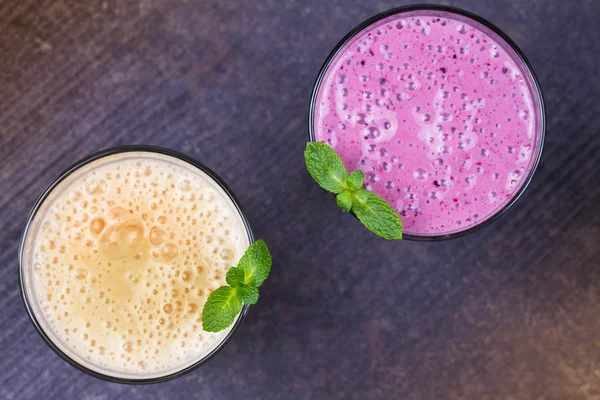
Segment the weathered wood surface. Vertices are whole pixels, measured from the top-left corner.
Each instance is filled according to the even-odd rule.
[[[468,0],[451,2],[492,20],[514,38],[525,51],[538,74],[546,96],[548,115],[547,141],[541,165],[527,193],[507,215],[485,230],[461,239],[442,243],[386,242],[366,233],[356,220],[338,211],[330,196],[314,184],[304,169],[302,152],[307,136],[307,113],[311,87],[322,62],[340,38],[363,19],[405,1],[283,0],[218,1],[148,0],[124,1],[2,0],[0,10],[0,399],[288,399],[292,398],[573,400],[600,399],[600,88],[600,8],[595,0],[570,1]],[[272,276],[236,339],[213,361],[181,379],[157,386],[135,387],[106,383],[84,375],[60,360],[39,338],[24,311],[17,288],[17,247],[27,214],[37,195],[64,168],[87,154],[110,146],[135,143],[156,144],[185,152],[209,165],[228,182],[245,206],[257,234],[268,242],[276,260]]]

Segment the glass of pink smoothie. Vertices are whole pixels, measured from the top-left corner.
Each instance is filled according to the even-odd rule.
[[[540,87],[532,69],[522,52],[506,34],[486,20],[463,10],[444,6],[422,5],[397,8],[377,15],[362,23],[341,40],[324,63],[314,87],[311,101],[309,127],[310,139],[326,143],[338,152],[349,170],[360,169],[365,173],[365,188],[383,197],[399,213],[404,225],[404,238],[414,240],[439,240],[462,236],[489,224],[509,209],[521,195],[531,180],[541,155],[545,128],[545,111]]]

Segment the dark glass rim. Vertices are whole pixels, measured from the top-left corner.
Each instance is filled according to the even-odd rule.
[[[438,241],[457,238],[467,235],[489,225],[503,215],[518,201],[529,185],[537,168],[541,158],[545,137],[546,116],[543,95],[538,79],[530,63],[523,52],[513,40],[497,26],[485,19],[473,13],[456,7],[431,4],[421,4],[398,7],[382,12],[362,22],[341,39],[327,57],[320,70],[312,90],[309,111],[309,141],[316,141],[314,130],[314,117],[315,106],[322,81],[329,67],[342,48],[352,39],[366,28],[383,19],[394,15],[416,11],[436,11],[445,12],[462,16],[472,20],[482,25],[500,37],[515,53],[519,57],[531,79],[534,89],[533,97],[537,96],[539,103],[540,120],[538,129],[538,144],[537,153],[527,177],[520,188],[508,203],[490,217],[479,223],[461,231],[440,235],[427,235],[403,234],[403,239],[418,241]]]
[[[156,146],[142,145],[124,145],[103,150],[90,155],[78,161],[62,172],[42,193],[36,201],[29,215],[19,248],[19,266],[18,277],[21,296],[30,319],[39,334],[47,345],[61,358],[75,368],[96,378],[115,383],[132,384],[148,384],[164,382],[184,375],[201,366],[215,356],[235,335],[241,326],[250,306],[245,303],[237,320],[225,338],[209,353],[201,359],[186,368],[167,375],[151,378],[122,378],[104,374],[83,366],[71,358],[54,343],[42,328],[35,315],[27,295],[24,280],[24,250],[26,238],[32,223],[39,209],[51,192],[67,177],[82,167],[102,158],[122,153],[135,152],[157,153],[181,160],[200,170],[214,180],[218,185],[228,196],[235,206],[244,224],[250,243],[254,242],[254,236],[245,212],[236,196],[220,177],[205,165],[186,155],[176,151]]]

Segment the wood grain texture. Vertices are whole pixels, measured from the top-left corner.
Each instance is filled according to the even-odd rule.
[[[331,197],[312,182],[303,165],[302,151],[307,137],[308,103],[311,89],[322,62],[340,38],[363,19],[406,1],[308,0],[185,1],[181,0],[2,0],[0,12],[0,398],[5,399],[304,399],[350,398],[361,399],[571,400],[600,399],[600,86],[597,73],[600,59],[600,8],[595,0],[566,1],[468,0],[451,2],[494,21],[521,45],[536,70],[545,93],[548,115],[547,141],[541,164],[529,190],[507,215],[484,230],[464,238],[442,243],[386,242],[366,233],[356,220],[340,213]],[[84,375],[60,360],[40,339],[26,316],[17,288],[17,246],[30,207],[46,185],[67,166],[91,152],[116,145],[137,143],[160,145],[182,151],[207,164],[223,177],[242,201],[257,235],[268,242],[274,257],[273,273],[237,337],[210,363],[180,379],[148,388],[106,383]]]

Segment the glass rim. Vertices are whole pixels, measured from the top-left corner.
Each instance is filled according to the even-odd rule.
[[[205,165],[191,157],[177,151],[157,146],[145,145],[122,145],[99,151],[83,158],[73,164],[63,171],[48,185],[37,199],[29,214],[21,239],[18,254],[19,262],[18,269],[18,278],[21,297],[28,315],[36,330],[46,344],[62,359],[70,365],[80,371],[99,379],[115,383],[130,384],[134,385],[159,383],[180,377],[196,369],[210,360],[226,346],[239,330],[251,305],[244,304],[234,324],[225,337],[207,354],[202,358],[182,369],[165,375],[149,378],[123,378],[102,373],[82,365],[60,349],[43,329],[34,312],[26,290],[24,276],[25,272],[24,259],[24,252],[26,240],[33,221],[42,205],[53,190],[71,174],[83,167],[102,158],[122,153],[139,152],[154,153],[169,156],[189,164],[207,175],[223,190],[235,207],[244,225],[250,244],[254,242],[255,237],[246,214],[241,204],[233,192],[218,175]]]
[[[423,242],[442,241],[462,237],[490,225],[508,211],[521,197],[531,182],[541,159],[545,139],[546,121],[546,114],[543,94],[537,77],[530,63],[521,49],[507,34],[494,24],[478,15],[457,7],[434,4],[417,4],[393,8],[370,17],[356,26],[337,43],[327,57],[320,69],[312,90],[309,109],[309,130],[308,134],[310,142],[317,142],[314,127],[314,116],[317,99],[324,77],[333,61],[347,43],[368,27],[379,21],[388,17],[408,12],[419,11],[439,11],[461,16],[477,22],[495,34],[509,46],[523,64],[525,72],[529,75],[533,88],[532,96],[538,100],[540,117],[539,126],[536,130],[538,140],[537,153],[526,178],[520,188],[506,204],[488,218],[475,225],[460,231],[439,235],[424,235],[403,233],[403,239]]]

